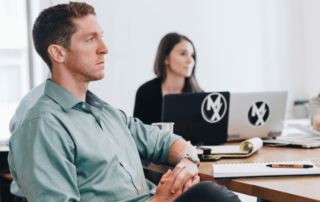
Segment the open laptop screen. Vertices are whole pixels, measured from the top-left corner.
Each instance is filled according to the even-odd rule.
[[[199,145],[217,145],[225,142],[227,138],[228,119],[229,109],[229,92],[214,92],[212,93],[193,93],[173,94],[164,96],[163,100],[162,115],[162,122],[174,122],[174,132],[179,135],[192,142],[192,144]]]
[[[255,92],[235,93],[231,93],[230,98],[230,109],[228,131],[228,140],[240,140],[254,137],[269,138],[274,137],[280,135],[282,130],[285,117],[286,106],[287,100],[287,92],[281,91],[277,92]]]

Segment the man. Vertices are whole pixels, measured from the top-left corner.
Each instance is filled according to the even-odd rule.
[[[88,90],[89,82],[99,80],[104,77],[104,57],[108,50],[102,39],[103,32],[96,19],[94,8],[86,3],[72,2],[51,7],[41,12],[36,21],[33,28],[33,37],[36,50],[50,68],[52,78],[46,81],[44,93],[29,111],[14,131],[10,140],[9,164],[12,175],[22,192],[29,201],[162,201],[239,201],[236,195],[220,187],[212,182],[199,183],[198,168],[198,160],[195,149],[179,136],[161,131],[157,128],[147,125],[136,119],[126,116],[122,111],[115,109],[101,100]],[[174,169],[165,173],[161,179],[158,187],[145,180],[141,160],[148,162],[164,163],[175,165]]]
[[[312,126],[315,130],[320,131],[320,96],[319,96],[312,98],[310,101],[308,111],[309,109],[309,118],[310,116]]]

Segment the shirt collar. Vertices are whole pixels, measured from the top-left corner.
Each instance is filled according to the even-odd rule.
[[[104,102],[100,99],[94,94],[88,90],[86,94],[86,102],[91,105],[100,109],[103,107]]]
[[[46,82],[45,90],[45,94],[60,105],[65,111],[69,110],[79,103],[83,102],[77,97],[67,90],[53,82],[52,80],[48,79]],[[87,91],[86,96],[86,102],[91,105],[100,109],[103,107],[103,102],[99,98],[89,91]]]

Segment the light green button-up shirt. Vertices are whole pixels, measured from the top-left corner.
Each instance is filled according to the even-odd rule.
[[[145,179],[141,162],[148,162],[167,163],[168,151],[171,144],[180,137],[160,131],[157,127],[145,125],[139,120],[127,116],[121,111],[113,108],[99,99],[93,94],[88,92],[86,98],[86,102],[82,102],[72,94],[50,80],[47,80],[44,94],[28,112],[24,119],[14,132],[10,140],[9,166],[13,177],[22,191],[30,202],[37,201],[60,201],[88,201],[92,202],[99,201],[145,201],[151,198],[154,193],[155,185]]]

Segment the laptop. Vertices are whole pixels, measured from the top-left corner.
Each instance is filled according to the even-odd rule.
[[[320,132],[313,129],[311,125],[310,124],[310,120],[308,119],[294,119],[289,121],[287,120],[285,124],[284,129],[282,132],[281,136],[276,138],[277,139],[267,139],[263,141],[264,144],[268,144],[270,146],[287,146],[292,147],[313,148],[319,148],[320,146]]]
[[[229,99],[230,95],[229,92],[214,92],[210,93],[189,93],[165,95],[163,98],[162,115],[162,122],[174,122],[174,133],[180,135],[185,139],[191,141],[192,144],[197,145],[217,145],[226,142],[228,125],[229,103]]]
[[[282,91],[280,92],[259,92],[237,93],[231,93],[230,98],[230,104],[228,132],[228,141],[248,139],[253,137],[268,138],[273,138],[281,135],[283,127],[285,116],[286,107],[287,99],[287,92]]]

